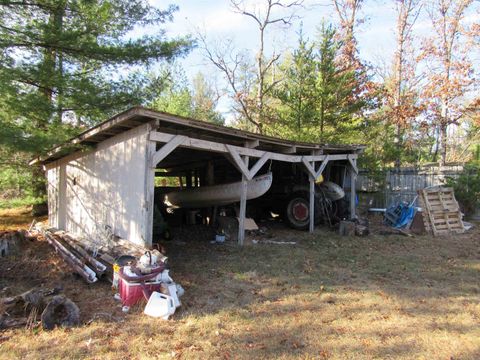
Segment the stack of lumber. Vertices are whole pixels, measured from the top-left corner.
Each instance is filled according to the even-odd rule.
[[[88,283],[92,283],[107,275],[107,279],[111,281],[113,272],[113,266],[116,258],[122,255],[130,255],[139,257],[145,253],[148,249],[144,247],[134,244],[126,240],[116,237],[109,242],[106,242],[100,246],[86,239],[79,238],[72,234],[53,228],[44,228],[40,227],[39,230],[45,237],[48,242],[52,245],[59,256],[63,258],[68,265],[76,272],[84,278]]]
[[[435,236],[440,235],[444,235],[454,233],[461,233],[465,232],[462,216],[459,206],[455,198],[453,188],[437,186],[433,187],[427,188],[418,191],[420,205],[424,210],[423,217],[426,230]]]

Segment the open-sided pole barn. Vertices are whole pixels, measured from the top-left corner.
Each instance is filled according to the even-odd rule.
[[[309,176],[310,216],[309,231],[314,231],[314,201],[315,181],[324,171],[329,163],[340,162],[347,164],[350,174],[350,217],[355,218],[355,181],[358,170],[356,164],[358,155],[364,146],[352,145],[340,146],[293,142],[176,116],[139,107],[134,107],[84,132],[68,142],[53,149],[44,157],[34,159],[32,163],[42,163],[46,169],[48,184],[49,225],[95,240],[103,239],[105,226],[118,236],[140,245],[151,246],[152,240],[155,194],[155,178],[157,169],[176,169],[193,167],[200,163],[206,166],[211,158],[218,156],[228,159],[241,176],[242,190],[240,201],[238,242],[242,246],[244,238],[244,224],[248,183],[267,162],[276,161],[302,165]]]

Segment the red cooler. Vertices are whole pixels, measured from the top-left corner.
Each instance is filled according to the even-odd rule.
[[[144,294],[145,292],[148,296],[154,291],[160,292],[161,288],[161,281],[147,281],[142,283],[136,282],[130,282],[124,279],[120,278],[119,281],[119,291],[121,300],[123,306],[127,306],[131,307],[144,298],[148,301],[148,299]]]
[[[137,276],[129,276],[124,274],[123,268],[120,268],[118,275],[119,277],[118,289],[123,306],[127,306],[130,307],[138,302],[144,297],[147,302],[150,296],[153,291],[161,292],[161,283],[159,274],[163,271],[163,267],[158,267],[155,271],[150,274],[136,277]]]

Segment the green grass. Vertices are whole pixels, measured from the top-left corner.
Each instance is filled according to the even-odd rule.
[[[11,209],[23,207],[30,206],[41,203],[45,201],[45,199],[41,198],[31,197],[33,196],[27,196],[27,197],[8,199],[0,199],[0,209]]]

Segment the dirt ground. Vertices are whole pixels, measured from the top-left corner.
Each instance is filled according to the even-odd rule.
[[[184,231],[167,245],[172,277],[186,289],[182,306],[169,322],[144,316],[139,308],[126,315],[122,313],[108,282],[88,285],[70,272],[61,259],[57,258],[45,241],[26,243],[20,255],[0,259],[0,297],[9,296],[36,286],[54,287],[62,284],[64,293],[80,306],[83,326],[72,329],[58,329],[49,332],[37,328],[29,330],[19,329],[0,332],[0,359],[49,359],[145,359],[158,358],[205,359],[209,358],[232,359],[311,359],[480,359],[480,224],[466,234],[448,237],[385,235],[373,235],[366,237],[341,237],[326,229],[319,229],[313,234],[292,231],[279,224],[267,224],[267,235],[252,234],[249,238],[248,245],[242,248],[228,242],[223,245],[212,244],[203,237],[199,240]],[[264,239],[293,242],[297,245],[262,243]],[[2,213],[2,223],[9,222]]]

